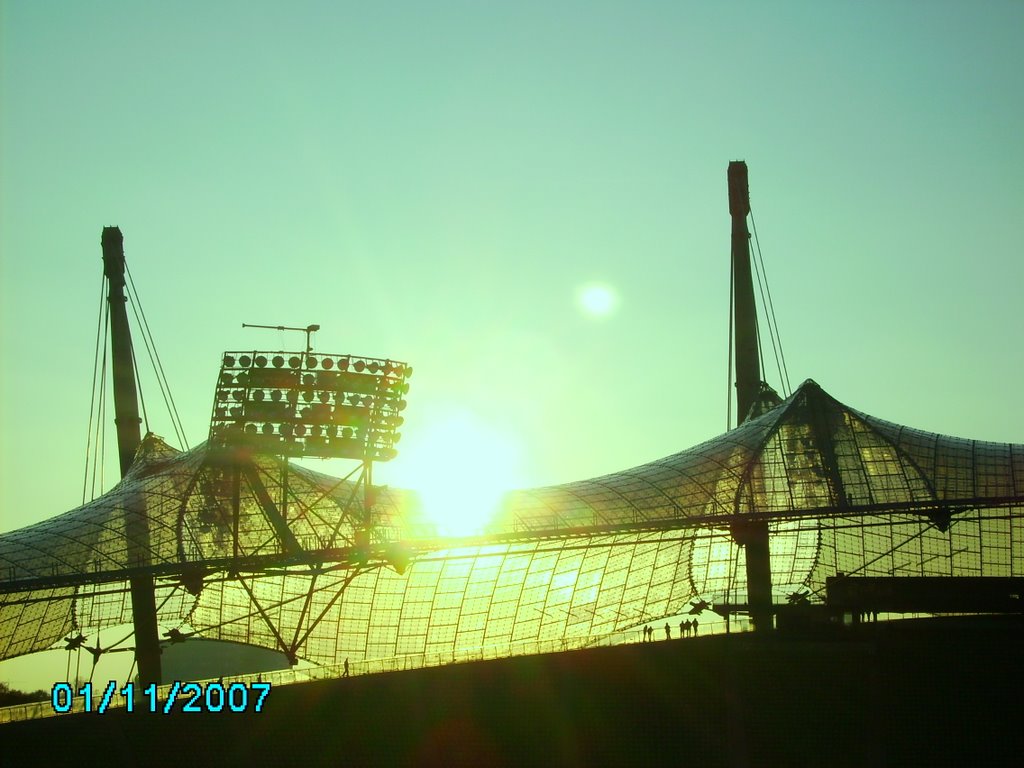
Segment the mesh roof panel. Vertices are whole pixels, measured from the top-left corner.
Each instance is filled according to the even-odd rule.
[[[360,544],[361,506],[354,503],[357,484],[262,457],[238,471],[205,444],[182,454],[149,436],[125,479],[103,497],[50,520],[0,537],[0,659],[48,648],[73,631],[89,635],[131,621],[127,579],[132,570],[155,575],[160,627],[274,648],[321,663],[407,654],[452,654],[539,640],[588,641],[686,610],[692,600],[743,603],[745,597],[744,552],[730,537],[729,524],[752,515],[769,520],[775,600],[804,587],[817,599],[827,577],[839,571],[864,575],[1024,575],[1024,446],[957,439],[909,429],[851,410],[808,381],[783,403],[729,433],[677,454],[627,471],[572,483],[511,493],[484,540],[441,540],[424,535],[414,494],[392,489],[381,491],[372,510],[374,538]],[[407,568],[388,552],[401,539],[412,559]],[[239,515],[232,513],[237,485]]]

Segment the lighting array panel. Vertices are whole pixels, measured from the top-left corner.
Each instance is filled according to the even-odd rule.
[[[344,355],[249,351],[225,353],[217,383],[209,440],[216,445],[245,448],[256,454],[386,461],[395,457],[405,400],[412,367],[394,360]]]

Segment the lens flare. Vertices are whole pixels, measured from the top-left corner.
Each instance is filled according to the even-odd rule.
[[[459,536],[480,534],[493,518],[505,493],[521,485],[522,445],[516,438],[493,427],[468,410],[459,410],[444,414],[415,432],[408,432],[402,446],[401,467],[395,465],[396,483],[416,492],[420,499],[425,517],[436,526],[440,535]]]
[[[613,313],[617,307],[619,302],[616,292],[609,285],[593,283],[582,286],[577,293],[577,304],[583,313],[592,317],[604,317]]]

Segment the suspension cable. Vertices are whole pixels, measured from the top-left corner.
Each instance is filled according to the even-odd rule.
[[[765,358],[763,350],[762,335],[759,323],[755,322],[755,336],[757,343],[760,372],[760,376],[763,381],[764,375],[764,362]],[[738,423],[741,415],[738,412]],[[758,386],[758,391],[760,391],[760,383]]]
[[[766,279],[762,279],[763,263],[759,264],[757,255],[753,253],[752,261],[758,285],[759,292],[761,297],[761,305],[764,310],[764,313],[777,370],[779,374],[784,394],[789,395],[785,391],[785,380],[782,375],[782,371],[775,331],[773,325],[771,316],[768,310],[768,302],[765,293],[765,287]]]
[[[777,356],[777,364],[779,368],[779,372],[784,388],[784,393],[788,396],[792,391],[782,343],[781,334],[779,330],[766,270],[763,263],[763,256],[760,247],[756,229],[756,223],[751,210],[751,221],[757,255],[757,259],[760,263],[760,271],[764,277],[764,290],[767,297],[766,312],[770,325],[770,329],[774,327],[774,336],[777,340],[778,347]]]
[[[102,332],[103,324],[106,284],[106,276],[102,274],[101,279],[99,309],[97,320],[96,337],[94,353],[94,363],[91,388],[89,418],[87,432],[87,443],[85,453],[85,469],[82,492],[82,505],[86,503],[92,445],[92,435],[94,414],[97,402],[96,390],[97,384],[97,377],[100,371],[100,344],[104,337]]]
[[[104,473],[107,372],[109,314],[106,310],[109,282],[104,274],[101,278],[99,305],[94,353],[94,364],[92,377],[82,493],[82,504],[97,497],[97,488],[102,492],[104,480]],[[158,385],[171,418],[173,428],[180,444],[186,451],[189,446],[156,346],[129,269],[126,262],[125,269],[127,280],[128,296],[151,363],[155,371]],[[151,431],[136,352],[134,346],[131,351],[137,389],[146,431]]]
[[[135,351],[134,345],[132,345],[131,350],[133,369],[138,395],[138,399],[142,409],[143,419],[147,435],[150,430],[142,383]]]
[[[786,389],[788,393],[792,393],[792,386],[789,378],[788,369],[783,349],[781,333],[778,326],[777,317],[774,309],[773,300],[768,282],[767,271],[764,266],[762,252],[760,248],[753,217],[751,215],[752,227],[757,251],[765,281],[765,287],[768,299],[768,308],[770,312],[771,320],[775,330],[775,334],[778,340],[779,350],[779,354],[782,366],[782,374],[784,378]]]
[[[728,371],[727,384],[727,417],[726,432],[731,428],[731,412],[733,377],[732,369],[733,355],[733,323],[735,279],[733,258],[730,258],[729,312],[727,356],[728,357],[727,364]]]
[[[99,473],[99,485],[102,490],[105,449],[105,440],[107,372],[107,348],[106,341],[109,322],[109,314],[103,311],[101,337],[103,341],[99,358],[99,364],[98,389],[93,392],[96,402],[97,416],[93,441],[93,451],[92,455],[90,499],[96,498],[97,492],[97,477]]]
[[[763,263],[763,257],[758,243],[755,228],[755,244],[757,248],[758,257],[761,262],[761,270],[764,276],[766,293],[768,302],[768,308],[778,345],[778,352],[781,363],[780,376],[785,382],[785,386],[787,395],[792,393],[792,386],[789,377],[787,364],[782,343],[782,338],[773,304],[773,299],[768,281],[767,271]]]
[[[128,278],[127,284],[131,294],[133,310],[140,328],[145,346],[156,375],[159,388],[172,422],[172,426],[183,449],[188,449],[188,443],[182,422],[178,413],[164,369],[143,308],[129,268],[126,262],[125,271]]]

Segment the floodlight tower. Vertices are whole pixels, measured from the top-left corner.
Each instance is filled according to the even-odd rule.
[[[737,412],[737,427],[749,418],[761,388],[757,319],[750,259],[749,234],[746,221],[750,211],[747,165],[742,161],[733,161],[728,167],[729,208],[732,221],[731,249],[734,317]],[[768,524],[765,520],[747,519],[733,522],[732,535],[737,544],[745,547],[748,607],[755,631],[766,631],[772,628],[772,594]]]
[[[241,580],[253,556],[265,550],[262,539],[256,552],[239,533],[242,515],[262,514],[277,538],[275,558],[280,566],[335,562],[344,564],[354,574],[367,567],[388,565],[402,573],[409,559],[399,542],[389,540],[374,518],[377,499],[372,477],[373,463],[394,459],[412,368],[405,363],[388,359],[312,352],[307,335],[319,326],[304,327],[247,326],[307,332],[306,352],[240,351],[224,353],[216,389],[209,438],[211,467],[229,490],[233,532],[232,576]],[[289,513],[289,458],[330,458],[355,460],[355,468],[341,480],[350,482],[351,491],[331,531],[316,541],[299,541],[291,527],[297,513]],[[262,619],[273,629],[282,650],[294,664],[301,646],[323,614],[315,618],[302,611],[311,625],[288,640],[273,626],[271,617],[261,610]],[[253,503],[242,504],[242,481],[248,486]],[[307,598],[311,599],[314,585],[311,580]],[[255,461],[262,456],[262,470]]]
[[[139,415],[132,341],[126,309],[125,280],[125,264],[122,233],[118,227],[104,227],[101,238],[105,277],[108,283],[108,306],[110,318],[113,389],[120,470],[123,478],[131,465],[141,441]],[[125,527],[129,549],[130,587],[139,679],[143,686],[161,682],[160,650],[156,612],[154,578],[144,570],[149,564],[149,527],[144,498],[136,497],[130,500],[126,514]]]

